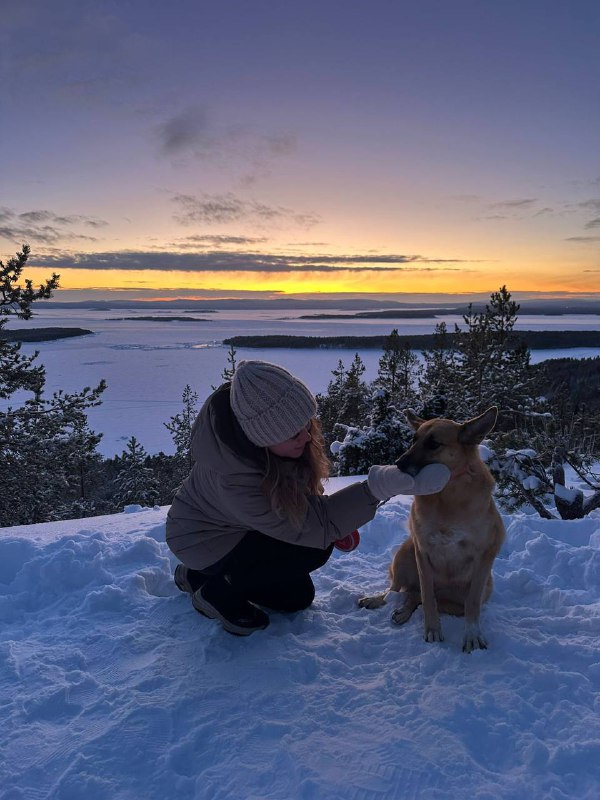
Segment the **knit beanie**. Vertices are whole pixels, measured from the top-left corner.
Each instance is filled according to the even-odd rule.
[[[230,395],[231,407],[242,429],[250,441],[261,448],[283,442],[297,434],[317,412],[315,397],[303,383],[282,367],[271,363],[259,360],[243,360],[238,364],[232,379]]]

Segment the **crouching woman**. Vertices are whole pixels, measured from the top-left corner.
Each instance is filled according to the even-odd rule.
[[[194,608],[209,618],[217,619],[230,634],[247,635],[269,625],[267,611],[292,612],[307,608],[314,599],[315,589],[310,573],[325,565],[335,544],[372,519],[380,502],[396,494],[427,494],[439,491],[447,481],[448,470],[427,467],[413,479],[392,465],[371,467],[368,480],[357,482],[325,497],[322,483],[328,476],[328,463],[313,395],[304,384],[281,366],[262,361],[240,361],[230,384],[223,385],[206,400],[194,424],[191,444],[194,466],[176,494],[167,517],[166,533],[168,546],[181,562],[174,571],[177,587],[191,594]]]

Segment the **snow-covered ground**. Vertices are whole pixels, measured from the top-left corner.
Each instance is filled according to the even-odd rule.
[[[600,792],[600,511],[579,522],[548,521],[520,514],[505,517],[508,539],[494,567],[496,588],[481,618],[490,649],[462,654],[462,620],[443,616],[445,642],[431,645],[423,642],[420,608],[406,626],[396,628],[390,621],[391,605],[373,612],[356,607],[357,596],[384,587],[390,555],[403,536],[410,498],[398,498],[383,506],[362,532],[361,548],[349,555],[336,552],[315,578],[318,596],[310,610],[293,615],[273,615],[269,629],[246,638],[235,638],[195,612],[171,581],[174,562],[164,543],[165,508],[138,509],[112,516],[0,530],[0,797],[4,800],[450,800],[468,798],[483,800],[598,800]],[[331,491],[353,479],[333,479]]]

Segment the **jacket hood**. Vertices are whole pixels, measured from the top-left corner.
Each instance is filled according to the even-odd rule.
[[[208,397],[192,427],[191,452],[196,462],[209,463],[216,472],[223,473],[264,471],[266,466],[266,454],[264,449],[253,444],[244,433],[232,410],[230,400],[230,384],[226,383]]]

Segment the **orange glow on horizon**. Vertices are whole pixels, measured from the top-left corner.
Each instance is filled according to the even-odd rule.
[[[563,271],[552,274],[539,268],[502,269],[495,264],[493,269],[478,267],[449,269],[441,268],[406,267],[401,270],[374,271],[350,269],[333,273],[323,272],[296,273],[292,272],[187,272],[181,271],[56,269],[60,276],[60,289],[141,290],[173,292],[180,290],[207,290],[265,292],[276,292],[280,294],[337,293],[468,293],[494,291],[501,285],[506,285],[512,291],[589,292],[600,291],[600,271]],[[26,274],[37,286],[51,276],[52,268],[31,267]]]

